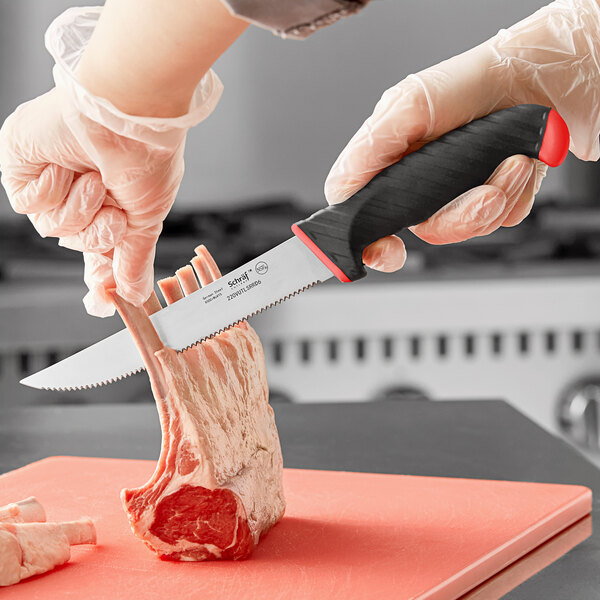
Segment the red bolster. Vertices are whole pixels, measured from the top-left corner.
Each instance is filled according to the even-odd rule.
[[[565,159],[569,149],[570,139],[568,128],[565,122],[556,110],[552,109],[548,115],[546,127],[539,154],[539,159],[552,168],[561,164]]]
[[[317,245],[299,228],[297,224],[293,224],[291,228],[293,233],[307,246],[328,269],[342,282],[349,282],[351,281],[335,263],[333,263]]]

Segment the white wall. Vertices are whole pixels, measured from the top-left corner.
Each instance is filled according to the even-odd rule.
[[[338,152],[370,112],[383,91],[406,75],[467,49],[493,35],[499,28],[508,26],[544,4],[541,0],[506,1],[502,0],[374,0],[360,15],[346,19],[302,42],[282,40],[263,30],[252,28],[219,60],[215,68],[225,84],[225,93],[214,114],[190,134],[186,156],[187,169],[176,207],[187,208],[207,204],[219,204],[280,194],[297,197],[311,207],[323,204],[322,186],[326,175]],[[51,62],[43,47],[43,32],[54,15],[73,3],[65,0],[0,0],[0,118],[4,118],[19,103],[48,89],[51,85]],[[543,188],[546,193],[562,186],[560,173],[550,177]],[[0,215],[5,216],[10,212],[3,201]]]

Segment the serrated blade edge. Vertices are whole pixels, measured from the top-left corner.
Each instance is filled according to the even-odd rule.
[[[20,383],[34,388],[54,391],[71,391],[95,388],[124,378],[144,370],[143,362],[132,338],[128,331],[124,329],[64,359],[48,367],[21,380]]]
[[[155,313],[150,317],[164,345],[181,351],[197,344],[332,277],[331,271],[295,236],[208,285]],[[125,329],[68,358],[22,380],[23,384],[40,389],[68,391],[87,389],[120,380],[145,368],[130,333]]]
[[[282,303],[291,298],[307,290],[321,282],[322,281],[317,280],[277,300],[266,306],[262,307],[229,325],[194,343],[181,350],[182,352],[218,335],[231,328],[277,305]]]

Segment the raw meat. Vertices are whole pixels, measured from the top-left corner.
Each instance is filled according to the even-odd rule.
[[[151,383],[160,418],[162,443],[159,461],[151,479],[140,488],[122,490],[121,498],[134,533],[163,559],[190,561],[217,559],[241,559],[249,556],[261,536],[283,516],[285,504],[282,487],[282,456],[272,409],[268,401],[268,390],[263,350],[256,332],[245,322],[180,353],[163,345],[147,315],[161,309],[155,295],[146,305],[146,312],[127,303],[113,293],[113,298],[143,357]],[[168,305],[200,288],[190,265],[177,271],[177,276],[158,282]],[[192,263],[202,286],[221,276],[207,249],[201,245]]]
[[[70,557],[70,545],[79,544],[93,544],[96,540],[94,525],[90,519],[80,519],[82,520],[63,523],[0,523],[0,586],[7,586],[16,583],[25,578],[48,571],[59,565],[66,563]]]
[[[45,512],[42,506],[35,497],[30,497],[26,499],[0,507],[0,523],[42,522],[46,520]]]
[[[0,508],[0,587],[14,584],[25,578],[45,572],[68,561],[70,557],[70,546],[77,544],[88,544],[96,542],[95,527],[90,519],[81,519],[77,521],[58,523],[45,523],[45,510],[33,496],[24,500]]]

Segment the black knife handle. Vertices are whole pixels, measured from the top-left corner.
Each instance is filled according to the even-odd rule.
[[[498,111],[450,132],[431,142],[380,172],[360,190],[345,202],[319,210],[306,219],[293,225],[292,230],[341,281],[354,281],[367,275],[361,259],[364,248],[381,237],[396,233],[406,227],[422,223],[453,199],[472,188],[483,184],[501,162],[512,155],[521,154],[541,160],[550,166],[557,166],[563,162],[569,148],[569,133],[566,125],[555,109],[531,104],[525,104]]]

